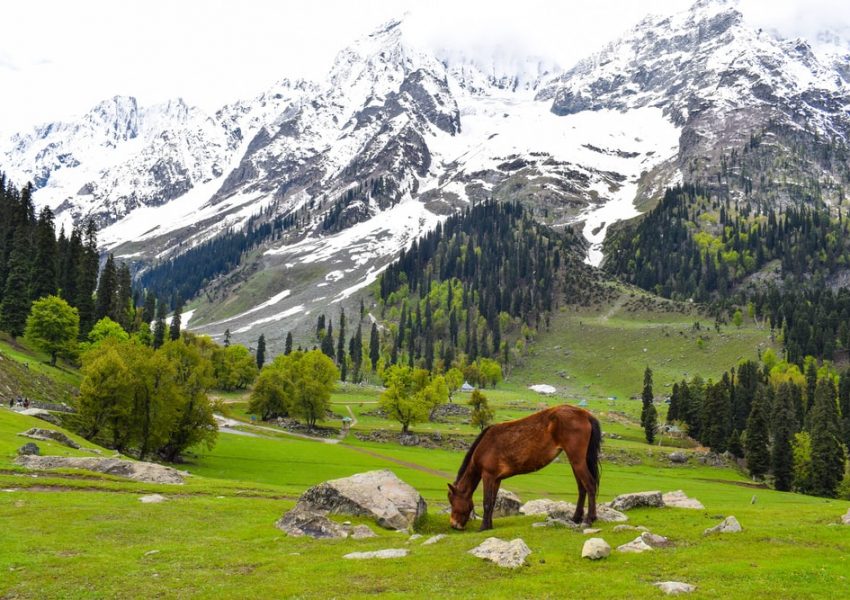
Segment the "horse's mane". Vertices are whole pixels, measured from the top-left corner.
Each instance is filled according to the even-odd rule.
[[[455,483],[460,480],[463,474],[466,470],[473,455],[476,448],[486,432],[490,429],[489,425],[488,427],[484,428],[481,432],[473,442],[463,460],[458,472]]]

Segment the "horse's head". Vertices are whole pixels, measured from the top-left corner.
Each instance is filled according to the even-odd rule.
[[[474,506],[472,500],[471,493],[468,497],[458,492],[454,485],[448,483],[448,499],[451,506],[451,514],[450,521],[451,525],[454,529],[463,530],[465,527],[473,511]]]

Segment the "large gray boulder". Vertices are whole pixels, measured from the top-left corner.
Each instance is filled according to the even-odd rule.
[[[299,499],[298,505],[306,510],[327,514],[343,514],[373,518],[378,525],[387,529],[404,530],[411,528],[415,522],[426,514],[427,508],[426,502],[414,488],[397,477],[391,470],[379,470],[358,474],[344,478],[326,481],[305,491]]]
[[[532,552],[521,538],[517,538],[513,540],[509,541],[502,540],[498,538],[492,537],[487,539],[478,546],[469,551],[469,553],[479,558],[492,562],[501,567],[508,568],[516,568],[525,564],[527,556]]]
[[[736,533],[744,530],[738,521],[733,515],[726,518],[719,524],[711,528],[705,530],[704,534],[721,533]]]
[[[665,505],[669,507],[678,508],[702,510],[705,508],[699,500],[693,498],[689,498],[681,489],[663,494],[662,498]]]
[[[75,449],[79,449],[80,445],[65,434],[61,432],[49,429],[36,428],[32,428],[17,435],[43,441],[55,441],[61,444]]]
[[[619,495],[614,500],[609,503],[610,507],[618,511],[624,511],[642,507],[664,507],[665,505],[660,491],[650,491],[646,492],[642,492]]]
[[[504,517],[519,515],[522,503],[518,495],[507,490],[500,489],[497,495],[493,513],[495,517]]]
[[[591,538],[586,540],[582,549],[582,558],[587,558],[592,560],[596,560],[608,557],[611,551],[610,545],[601,538]]]
[[[70,469],[82,469],[116,476],[125,477],[132,480],[150,483],[183,484],[183,473],[173,468],[153,463],[112,458],[76,457],[41,456],[20,456],[14,461],[18,465],[35,470]]]

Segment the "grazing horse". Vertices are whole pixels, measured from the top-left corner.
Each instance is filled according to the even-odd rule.
[[[493,513],[501,481],[512,476],[537,471],[552,462],[561,451],[565,452],[570,462],[578,487],[578,502],[572,520],[578,524],[584,516],[584,501],[588,497],[588,512],[584,522],[589,525],[596,519],[596,498],[599,482],[599,456],[601,433],[599,421],[586,410],[570,405],[560,405],[543,410],[524,418],[494,425],[484,429],[471,446],[463,461],[454,484],[448,484],[448,498],[451,505],[451,526],[456,529],[464,528],[473,510],[472,496],[479,483],[483,480],[484,490],[484,513],[481,530],[491,529]]]

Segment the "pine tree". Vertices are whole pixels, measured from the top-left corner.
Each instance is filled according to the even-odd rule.
[[[143,306],[141,319],[144,324],[150,325],[155,319],[156,301],[156,297],[151,291],[146,292]]]
[[[737,458],[744,458],[745,454],[745,451],[741,443],[741,439],[740,432],[735,428],[730,435],[727,445],[727,451]]]
[[[334,340],[333,327],[332,323],[328,323],[327,329],[325,335],[322,339],[321,346],[321,351],[332,360],[334,359]]]
[[[60,267],[58,273],[58,284],[61,297],[68,301],[72,306],[76,304],[78,297],[77,284],[79,266],[83,256],[84,251],[80,231],[74,226],[65,250],[61,250],[58,254]]]
[[[78,309],[80,321],[80,338],[85,338],[93,325],[99,319],[95,319],[95,303],[94,296],[98,281],[98,274],[99,258],[97,246],[97,229],[93,219],[89,219],[86,225],[84,247],[77,268],[77,297],[75,305]]]
[[[810,425],[809,415],[814,403],[817,384],[817,365],[815,360],[809,360],[805,373],[806,383],[806,391],[804,411],[806,419],[806,424]]]
[[[3,300],[0,306],[0,330],[7,331],[14,339],[23,334],[31,303],[29,294],[30,252],[29,240],[25,228],[19,228],[15,234],[13,248],[9,259],[8,272],[3,295]]]
[[[726,447],[731,431],[731,404],[728,391],[721,381],[716,384],[709,383],[706,387],[702,418],[702,442],[710,447],[712,451],[719,453],[726,451]]]
[[[357,329],[354,335],[349,342],[349,353],[354,369],[354,381],[356,382],[360,381],[360,371],[362,363],[362,326],[359,322]]]
[[[261,334],[258,339],[257,343],[256,354],[256,360],[258,369],[262,369],[265,363],[266,343],[264,334]]]
[[[225,348],[229,347],[231,344],[231,333],[229,329],[230,328],[227,328],[224,333],[224,339],[223,344]]]
[[[767,394],[763,386],[759,386],[752,404],[751,411],[747,421],[747,431],[745,446],[745,453],[748,471],[753,478],[762,478],[767,472],[770,466],[769,437],[769,412]]]
[[[154,327],[153,342],[153,348],[158,349],[164,344],[166,336],[166,311],[165,304],[162,300],[158,300]]]
[[[285,344],[284,355],[289,355],[292,351],[293,341],[292,332],[288,332],[286,337]]]
[[[816,388],[814,402],[811,412],[811,451],[812,473],[812,492],[816,495],[834,497],[839,484],[844,474],[844,450],[840,441],[840,433],[836,403],[835,389],[831,378],[825,378],[818,381]]]
[[[134,314],[133,307],[133,292],[131,274],[128,266],[122,262],[118,268],[117,277],[117,289],[114,298],[114,304],[111,311],[118,318],[117,321],[126,331],[131,332],[133,325]]]
[[[179,301],[175,307],[169,329],[169,340],[175,341],[179,339],[181,334],[181,324],[183,305]]]
[[[375,372],[380,356],[380,348],[379,335],[376,323],[373,322],[370,335],[370,344],[369,353],[372,371]]]
[[[650,403],[648,407],[646,408],[643,426],[645,434],[645,438],[648,444],[653,444],[657,430],[657,410],[655,407],[654,403]]]
[[[647,366],[644,373],[642,396],[641,424],[645,431],[648,431],[648,425],[650,409],[654,402],[653,385],[652,379],[653,375],[651,369]],[[651,428],[653,432],[652,436],[654,439],[654,432],[655,428],[653,425]],[[652,443],[649,438],[647,434],[647,442]]]
[[[35,255],[32,267],[32,275],[30,287],[30,297],[33,301],[40,298],[56,294],[57,282],[56,268],[57,264],[57,245],[54,226],[53,214],[49,208],[45,207],[41,212],[35,230]]]
[[[841,375],[839,382],[839,391],[838,395],[839,401],[839,410],[841,415],[842,433],[842,438],[846,448],[850,449],[850,369],[846,369]]]
[[[774,406],[773,444],[771,456],[771,469],[773,473],[775,490],[784,491],[790,491],[793,483],[793,459],[792,440],[795,432],[794,423],[795,418],[793,405],[794,395],[790,383],[782,383],[777,391]]]
[[[345,381],[347,374],[347,368],[345,356],[345,333],[346,321],[344,309],[341,309],[340,313],[338,339],[336,354],[336,363],[340,369],[341,377],[341,381]]]
[[[100,275],[96,296],[95,309],[96,321],[106,317],[108,317],[116,322],[121,322],[113,312],[115,305],[115,296],[117,292],[117,270],[113,255],[109,254]]]
[[[680,396],[679,385],[676,383],[673,384],[667,415],[667,424],[681,419],[680,412],[680,405],[681,401]]]

